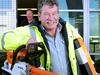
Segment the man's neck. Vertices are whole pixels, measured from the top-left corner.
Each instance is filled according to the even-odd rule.
[[[59,23],[59,26],[58,24],[56,28],[52,29],[47,29],[41,24],[42,29],[46,32],[53,37],[57,36],[56,35],[56,34],[58,27],[61,31],[62,27]]]
[[[30,23],[34,20],[32,19],[27,21],[29,22]]]
[[[46,30],[48,34],[52,36],[53,38],[56,34],[57,28],[56,29],[48,30]]]

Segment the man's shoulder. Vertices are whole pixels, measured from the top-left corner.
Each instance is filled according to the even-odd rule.
[[[28,19],[24,19],[24,21],[23,19],[20,25],[23,26],[28,25],[29,24],[27,20]]]
[[[72,28],[70,29],[75,29],[75,27],[68,22],[66,22],[66,26]]]
[[[3,33],[6,33],[11,32],[21,34],[19,33],[24,33],[29,32],[29,27],[27,26],[20,26],[22,27],[17,27],[13,29],[8,30]]]
[[[77,29],[72,25],[68,22],[66,22],[67,29],[70,29],[73,34],[74,35],[78,35],[79,34]]]

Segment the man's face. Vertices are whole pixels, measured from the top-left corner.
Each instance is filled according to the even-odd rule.
[[[28,20],[32,20],[33,19],[33,15],[32,11],[27,11],[26,14],[26,16]]]
[[[47,30],[55,29],[57,26],[59,21],[58,8],[55,4],[54,6],[45,5],[41,8],[41,12],[38,13],[39,19],[40,20],[42,24],[45,28]]]

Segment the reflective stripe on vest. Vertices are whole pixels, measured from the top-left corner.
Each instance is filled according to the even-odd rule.
[[[41,34],[36,26],[33,27],[33,28],[36,34],[37,43],[38,42],[43,42],[44,45],[47,53],[47,56],[46,67],[47,70],[50,70],[50,56],[49,51],[46,46],[42,37]],[[44,61],[43,57],[41,57],[41,60],[40,60],[42,64],[42,67],[44,65],[43,61]]]
[[[89,75],[96,75],[96,70],[93,64],[92,60],[86,47],[82,39],[80,38],[78,38],[74,40],[75,50],[76,48],[75,52],[76,52],[77,59],[79,63],[83,68],[83,69],[81,67],[82,71],[84,69],[85,70],[86,70],[85,75],[87,73]],[[83,72],[84,72],[84,71],[83,71]]]
[[[1,41],[2,49],[5,50],[6,50],[4,46],[5,44],[4,39],[6,34],[9,33],[14,33],[11,31],[7,32],[5,32],[2,37]]]
[[[76,60],[74,48],[73,37],[71,29],[68,23],[66,23],[66,26],[68,34],[68,38],[69,48],[68,46],[69,58],[70,62],[73,75],[78,75],[77,71],[78,73],[77,69]]]

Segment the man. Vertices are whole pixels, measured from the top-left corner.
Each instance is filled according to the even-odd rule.
[[[30,25],[28,24],[33,24],[34,23],[33,12],[31,9],[27,9],[26,14],[26,18],[28,19],[26,19],[21,22],[21,26]]]
[[[89,54],[86,49],[82,39],[81,37],[75,29],[68,23],[63,22],[59,17],[58,6],[58,4],[56,0],[39,0],[38,3],[38,17],[40,22],[41,20],[41,23],[37,25],[21,27],[16,29],[12,31],[6,32],[6,33],[2,35],[1,40],[2,46],[1,44],[0,49],[4,49],[8,50],[10,49],[14,50],[18,47],[23,44],[26,44],[29,39],[30,38],[32,37],[35,42],[43,42],[44,45],[46,50],[46,56],[44,61],[42,56],[40,60],[41,62],[41,66],[42,66],[46,69],[44,70],[49,70],[53,72],[58,73],[60,75],[80,75],[84,73],[88,75],[96,75],[96,72],[90,57]],[[30,27],[30,31],[29,29]]]

